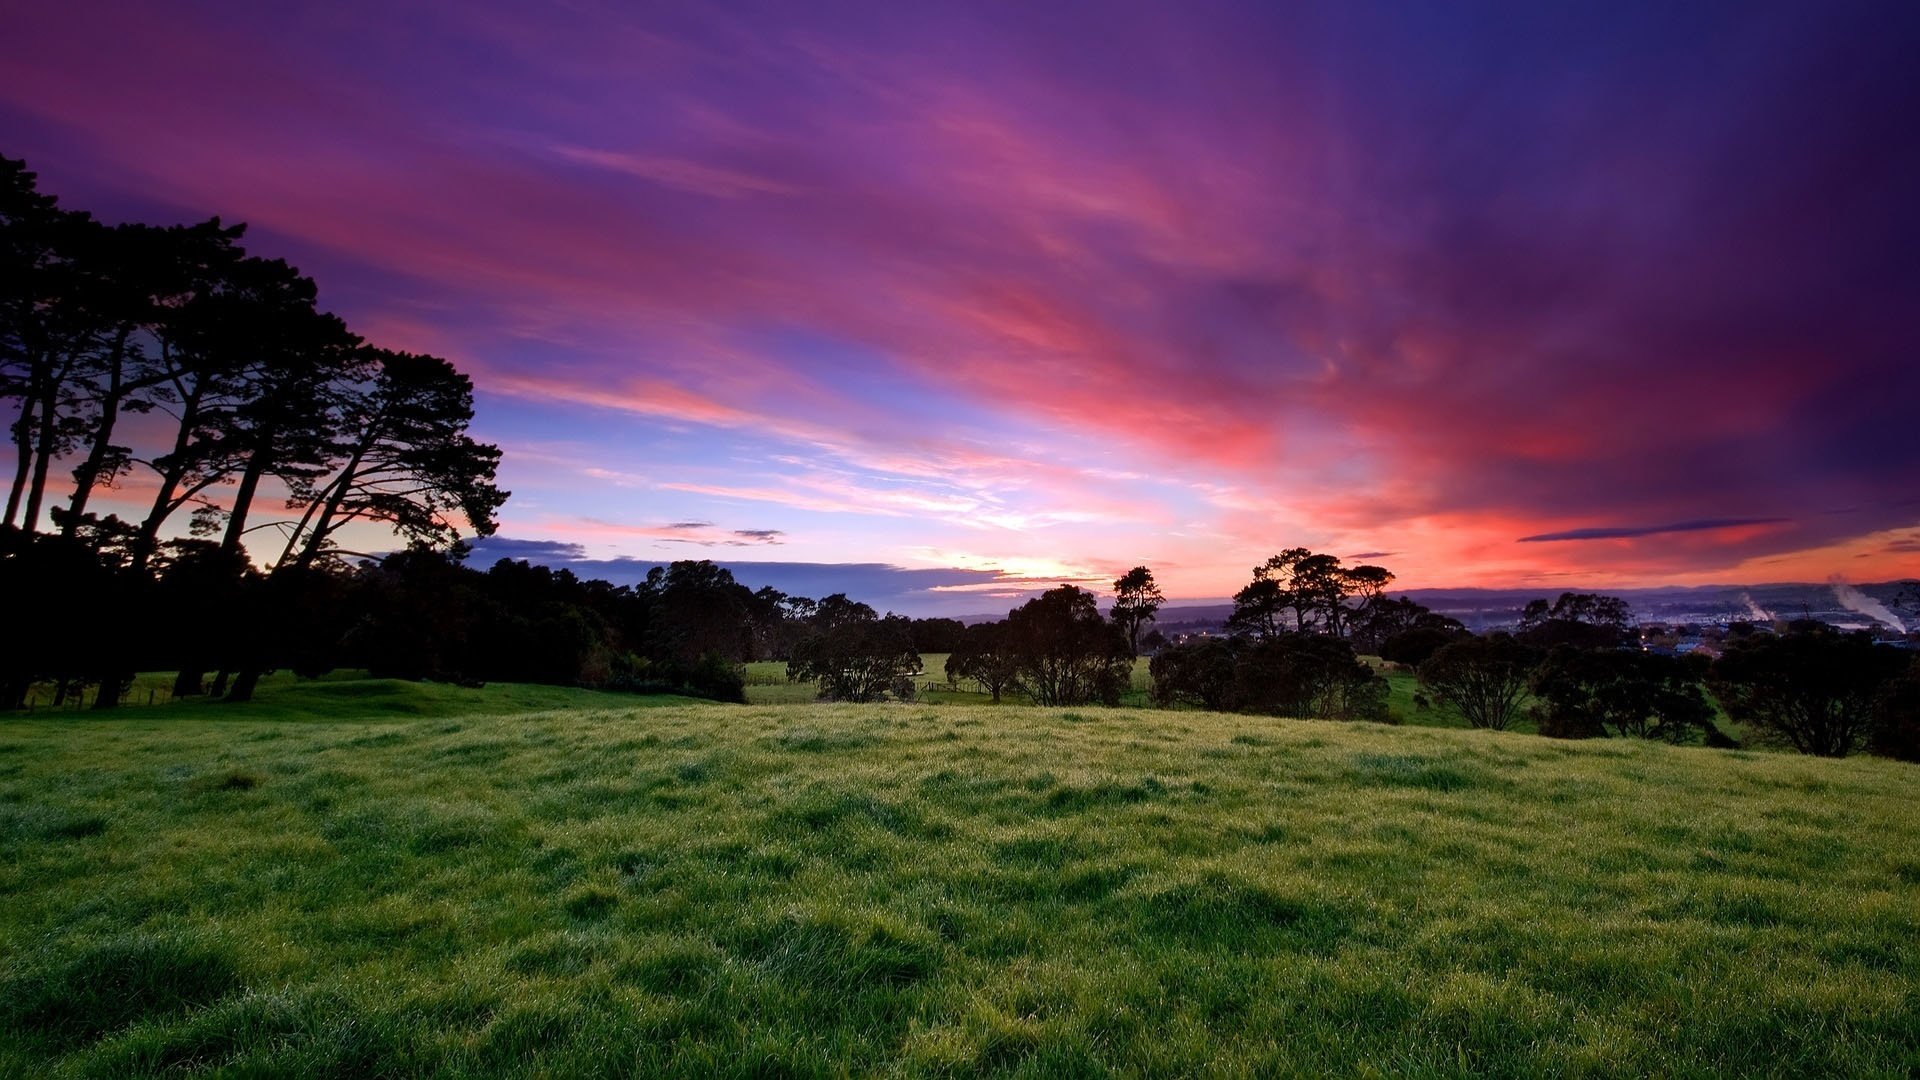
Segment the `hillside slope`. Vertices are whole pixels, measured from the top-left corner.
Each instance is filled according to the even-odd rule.
[[[383,685],[383,712],[339,706],[304,724],[241,717],[0,721],[0,1075],[144,1073],[167,1069],[314,1074],[840,1073],[1092,1075],[1118,1073],[1911,1073],[1920,1067],[1920,769],[1888,763],[1189,713],[910,706],[665,707],[397,717]]]

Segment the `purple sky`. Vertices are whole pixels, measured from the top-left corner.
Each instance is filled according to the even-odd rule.
[[[991,611],[1034,583],[1107,580],[1144,561],[1176,597],[1230,594],[1265,555],[1296,544],[1385,563],[1408,585],[1614,585],[1896,577],[1920,574],[1920,371],[1914,313],[1920,309],[1920,7],[1912,4],[1211,4],[600,4],[14,4],[0,38],[0,153],[27,159],[49,191],[112,220],[244,219],[252,251],[288,257],[320,281],[325,302],[377,344],[446,354],[477,379],[481,434],[506,449],[503,551],[593,562],[701,557],[850,567],[796,571],[826,592],[891,574],[907,610]]]

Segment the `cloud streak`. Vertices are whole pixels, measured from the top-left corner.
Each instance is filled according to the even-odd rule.
[[[1628,539],[1668,534],[1727,530],[1789,523],[1790,519],[1777,517],[1758,518],[1705,519],[1647,526],[1608,526],[1588,527],[1520,537],[1517,542],[1526,543]]]

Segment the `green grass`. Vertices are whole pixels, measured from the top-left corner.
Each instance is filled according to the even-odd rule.
[[[1920,777],[1912,766],[1518,735],[1130,710],[899,706],[724,707],[505,685],[484,689],[345,682],[273,685],[256,707],[180,706],[103,719],[87,715],[0,720],[0,1075],[1227,1075],[1911,1075],[1920,1068]]]
[[[746,693],[749,704],[764,705],[814,703],[818,696],[816,687],[812,682],[787,683],[785,661],[757,661],[745,665],[749,684]],[[949,653],[922,653],[922,674],[914,679],[919,702],[933,704],[991,704],[990,696],[978,691],[970,681],[962,680],[951,689],[946,682],[945,666]],[[1135,659],[1130,688],[1121,700],[1126,707],[1148,707],[1150,686],[1149,659],[1142,657]],[[1007,694],[1002,696],[1005,704],[1029,704],[1025,694]]]

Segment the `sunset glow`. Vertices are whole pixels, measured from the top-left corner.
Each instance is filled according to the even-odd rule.
[[[494,3],[117,5],[15,5],[0,36],[0,151],[30,161],[45,190],[116,221],[246,220],[250,251],[286,257],[322,283],[322,302],[379,345],[443,354],[475,378],[479,436],[502,447],[508,501],[491,553],[568,561],[714,559],[813,565],[822,593],[898,567],[903,608],[990,612],[1038,585],[1103,582],[1143,562],[1176,599],[1226,597],[1273,551],[1296,545],[1390,565],[1402,586],[1594,586],[1888,579],[1920,575],[1920,436],[1916,436],[1920,72],[1908,50],[1915,9],[1752,3],[1711,15],[1518,5],[1441,25],[1439,12],[1341,4],[1286,15],[1265,4],[690,5],[674,10]]]

